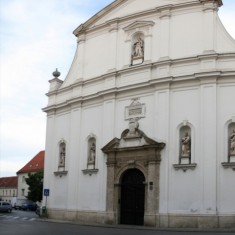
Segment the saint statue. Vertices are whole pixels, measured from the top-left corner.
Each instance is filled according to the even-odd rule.
[[[137,40],[138,41],[134,43],[134,51],[133,55],[134,59],[136,57],[143,57],[144,55],[144,43],[140,36],[139,36]]]
[[[95,163],[96,151],[96,147],[95,143],[92,143],[90,149],[90,155],[89,153],[88,163],[93,164]]]
[[[230,155],[235,155],[235,130],[234,128],[232,134],[231,132],[230,141]]]
[[[138,135],[138,132],[137,132],[139,125],[138,121],[134,119],[130,119],[129,124],[129,132],[127,133],[127,137],[135,136]]]
[[[59,166],[65,166],[65,159],[66,151],[65,144],[61,144],[60,149],[60,155],[59,162]]]
[[[187,131],[181,141],[182,145],[181,152],[181,156],[184,157],[190,157],[191,147],[191,139]]]

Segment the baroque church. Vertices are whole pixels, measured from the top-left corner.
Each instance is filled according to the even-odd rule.
[[[235,41],[227,32],[219,19],[218,10],[223,4],[221,0],[116,0],[74,30],[77,41],[77,49],[70,69],[66,77],[61,80],[59,71],[55,71],[51,80],[48,95],[48,105],[43,110],[47,115],[47,125],[45,159],[44,187],[50,194],[44,197],[50,218],[74,221],[82,223],[143,225],[164,228],[188,227],[201,228],[235,228]]]

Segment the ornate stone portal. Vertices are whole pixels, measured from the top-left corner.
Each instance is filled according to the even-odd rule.
[[[145,185],[144,218],[144,226],[158,226],[159,198],[159,177],[161,156],[160,154],[161,150],[165,147],[165,143],[159,143],[147,137],[139,128],[138,119],[131,119],[129,122],[129,129],[124,130],[121,136],[121,139],[115,138],[102,148],[102,151],[107,154],[107,195],[106,206],[107,214],[106,223],[117,224],[121,222],[120,213],[120,202],[125,199],[121,197],[121,189],[122,175],[130,169],[137,169],[142,172],[145,178],[145,182],[142,183]]]

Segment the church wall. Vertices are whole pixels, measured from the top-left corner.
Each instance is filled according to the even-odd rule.
[[[78,197],[79,204],[79,210],[104,210],[105,199],[103,196],[103,189],[104,191],[106,186],[102,185],[103,180],[102,176],[102,172],[104,172],[105,164],[103,155],[101,151],[103,130],[102,128],[103,120],[102,122],[103,112],[103,108],[101,105],[94,106],[83,108],[81,120],[82,120],[81,134],[80,143],[80,147],[78,155],[80,163],[79,176],[79,183],[80,181],[79,190],[79,199]],[[95,168],[99,170],[97,174],[91,175],[87,174],[83,174],[82,170],[87,169],[88,149],[88,139],[90,135],[94,135],[96,142],[96,151]]]
[[[136,20],[154,21],[152,32],[150,35],[150,44],[146,45],[151,53],[149,60],[156,61],[163,57],[176,58],[182,58],[203,53],[204,46],[203,43],[204,38],[200,35],[203,35],[203,19],[202,12],[197,11],[186,14],[175,13],[168,19],[151,16],[147,17],[140,17]],[[119,70],[129,66],[131,62],[130,54],[131,52],[131,46],[127,39],[127,35],[123,28],[132,23],[133,23],[133,19],[119,24],[118,26],[112,25],[108,28],[92,33],[86,36],[84,52],[79,54],[78,57],[84,55],[82,65],[83,63],[83,79],[86,80],[106,73],[114,69]],[[187,33],[187,37],[185,37],[185,33]]]
[[[216,31],[217,35],[216,42],[216,51],[221,52],[221,53],[235,51],[235,41],[226,30],[221,21],[218,16],[217,18]]]
[[[52,152],[56,153],[57,144],[63,137],[68,143],[67,176],[61,178],[53,176],[50,180],[51,195],[54,200],[49,202],[52,208],[85,211],[105,212],[106,204],[106,158],[100,149],[113,137],[119,137],[128,124],[125,120],[125,107],[129,106],[132,98],[139,97],[141,103],[146,104],[146,114],[144,118],[139,120],[140,128],[150,137],[159,141],[165,141],[166,147],[162,152],[162,159],[160,167],[160,197],[159,210],[160,214],[188,214],[194,216],[200,214],[215,215],[217,210],[223,214],[234,214],[234,209],[230,203],[235,194],[232,177],[233,170],[222,168],[221,162],[227,160],[216,153],[216,141],[224,142],[223,138],[224,134],[216,140],[216,128],[219,133],[223,133],[227,121],[231,119],[235,111],[233,106],[222,105],[234,99],[234,86],[229,83],[216,85],[206,78],[202,84],[189,84],[182,88],[178,85],[167,87],[156,87],[155,92],[130,94],[108,99],[94,105],[75,109],[63,114],[58,114],[53,123],[53,117],[48,124],[49,130],[53,130],[53,124],[56,131],[56,138],[51,139],[54,145]],[[179,148],[179,128],[185,121],[192,126],[192,162],[197,164],[196,169],[184,171],[174,169],[173,164],[178,164]],[[97,154],[96,165],[99,173],[93,175],[83,174],[82,170],[86,169],[87,153],[87,137],[92,134],[97,137]],[[51,169],[56,171],[57,159],[53,160]],[[223,153],[224,146],[217,146],[218,153]],[[218,119],[214,118],[217,112],[219,114]],[[219,178],[217,183],[217,170],[219,174]],[[64,195],[65,191],[70,193]]]
[[[165,148],[161,151],[160,174],[160,190],[156,189],[155,199],[147,202],[149,208],[158,203],[159,192],[159,212],[157,204],[154,216],[151,210],[145,215],[151,223],[161,227],[218,227],[226,223],[225,215],[234,216],[235,208],[234,200],[235,196],[234,173],[233,169],[224,167],[221,163],[228,161],[228,125],[235,120],[235,96],[234,75],[235,59],[232,53],[222,55],[218,53],[235,51],[234,40],[229,38],[219,21],[213,3],[206,6],[187,8],[165,8],[145,15],[110,21],[108,25],[86,29],[86,33],[82,32],[78,39],[78,48],[72,68],[67,78],[60,88],[51,87],[49,94],[49,103],[46,109],[48,113],[47,130],[45,180],[44,188],[49,188],[48,207],[53,218],[65,218],[83,222],[118,223],[118,190],[107,184],[107,175],[116,176],[116,170],[121,172],[120,165],[112,168],[106,167],[107,155],[100,149],[115,138],[120,138],[124,130],[128,129],[129,120],[126,116],[126,109],[136,97],[140,103],[144,105],[144,116],[138,120],[140,130],[154,141],[166,143]],[[191,164],[179,165],[181,142],[180,129],[188,126],[191,131]],[[131,65],[133,38],[136,32],[143,36],[145,46],[143,63]],[[88,164],[90,137],[96,140],[95,164]],[[58,168],[60,141],[66,144],[65,167]],[[133,156],[125,148],[126,154],[131,160],[125,167],[130,168]],[[150,182],[146,182],[146,195],[151,193]],[[111,192],[114,196],[108,201],[107,193]],[[111,184],[118,183],[119,178],[114,181],[110,180]],[[143,1],[139,1],[138,6],[142,6]],[[60,87],[54,80],[54,85]],[[155,170],[159,167],[157,162]]]
[[[76,210],[77,207],[78,209],[79,193],[79,185],[81,184],[79,178],[80,174],[81,163],[80,165],[79,151],[81,147],[81,142],[80,144],[79,140],[81,137],[81,131],[82,127],[81,120],[81,108],[80,107],[71,109],[70,116],[70,137],[68,145],[69,145],[69,156],[68,169],[69,171],[66,177],[68,178],[67,187],[68,187],[67,200],[68,200],[67,204],[67,208],[70,210]]]
[[[72,159],[71,160],[70,149],[70,133],[71,129],[70,128],[71,116],[69,111],[65,112],[57,115],[56,116],[54,124],[54,135],[52,139],[53,156],[54,155],[55,156],[52,163],[52,171],[55,172],[58,170],[59,158],[59,144],[61,140],[64,140],[66,144],[66,150],[65,167],[66,171],[69,167],[69,163]],[[49,203],[51,203],[50,205],[54,208],[62,208],[67,207],[68,199],[68,177],[57,177],[53,176],[52,181],[53,187],[52,185],[53,190],[51,193],[54,200]]]
[[[198,121],[200,117],[199,115],[200,101],[200,91],[198,87],[188,87],[190,88],[178,89],[173,89],[171,93],[170,102],[171,109],[170,110],[170,136],[168,140],[168,145],[170,149],[169,156],[169,170],[170,168],[169,177],[169,212],[174,213],[178,212],[179,213],[191,213],[190,210],[201,210],[197,207],[200,205],[201,198],[200,194],[202,189],[200,188],[201,180],[199,169],[195,171],[189,171],[185,172],[181,171],[177,171],[171,166],[174,164],[178,164],[180,151],[179,146],[180,141],[179,136],[179,130],[178,126],[182,124],[185,121],[189,122],[192,126],[194,131],[199,129],[199,125]],[[197,146],[196,150],[192,151],[192,163],[194,163],[199,156],[199,152],[194,152],[199,150]],[[193,134],[192,139],[192,145],[198,145],[198,139]],[[183,196],[187,194],[187,197]],[[194,133],[192,130],[192,134]]]
[[[225,169],[221,166],[221,162],[227,162],[228,156],[228,150],[227,148],[228,144],[227,140],[228,132],[228,126],[231,122],[235,122],[235,107],[233,104],[233,100],[235,100],[235,85],[228,82],[224,84],[219,84],[217,94],[218,92],[218,122],[217,143],[218,143],[217,147],[218,155],[217,153],[218,161],[218,209],[221,214],[235,214],[235,207],[234,203],[232,203],[235,197],[234,171],[231,169]],[[227,103],[229,105],[223,105]],[[235,77],[232,78],[235,79]]]
[[[88,79],[93,77],[98,76],[107,72],[108,68],[108,63],[106,63],[109,53],[107,46],[108,44],[112,42],[109,42],[107,33],[102,34],[98,33],[100,34],[92,35],[86,39],[85,46],[85,54],[83,63],[84,65],[84,78]]]
[[[203,37],[202,39],[203,31],[203,17],[201,12],[194,12],[196,13],[188,12],[190,13],[179,15],[173,15],[170,20],[170,55],[168,55],[172,58],[183,58],[189,56],[200,54],[203,52]],[[184,35],[187,34],[187,36]]]

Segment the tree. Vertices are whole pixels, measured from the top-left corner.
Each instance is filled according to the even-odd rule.
[[[28,173],[28,178],[25,179],[27,184],[28,184],[29,188],[29,190],[27,198],[28,199],[34,202],[41,201],[42,199],[43,181],[43,171],[38,171],[40,172],[32,173]]]

